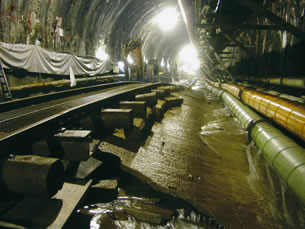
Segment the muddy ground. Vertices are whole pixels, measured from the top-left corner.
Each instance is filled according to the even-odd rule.
[[[96,179],[101,179],[101,173],[107,179],[116,179],[118,183],[116,187],[98,192],[92,188],[88,195],[88,200],[84,207],[77,212],[77,218],[87,226],[93,228],[209,228],[256,229],[275,229],[304,228],[304,215],[294,196],[285,187],[264,159],[262,155],[248,138],[247,134],[239,125],[238,121],[230,114],[230,110],[224,106],[220,99],[204,88],[197,87],[192,90],[185,90],[177,93],[184,99],[182,106],[173,108],[167,111],[162,121],[154,123],[150,131],[140,140],[131,140],[121,139],[116,136],[110,136],[102,142],[99,149],[120,158],[121,162],[120,168],[114,169],[111,165],[95,173]],[[114,211],[115,207],[121,209],[122,205],[140,209],[145,212],[147,200],[151,206],[156,206],[160,208],[146,211],[160,212],[159,216],[153,215],[159,219],[164,219],[163,223],[157,221],[146,224],[140,224],[148,216],[136,217],[134,210],[123,207],[124,216],[115,217]],[[122,202],[121,195],[128,199]]]

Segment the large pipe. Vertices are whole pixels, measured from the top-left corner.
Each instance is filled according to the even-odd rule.
[[[258,89],[256,90],[261,91],[268,94],[280,97],[280,98],[284,98],[288,100],[298,102],[302,104],[305,104],[305,99],[303,98],[290,95],[282,93],[277,91],[271,90],[262,89]]]
[[[40,88],[44,87],[57,86],[70,85],[71,81],[69,80],[54,80],[56,81],[43,82],[25,85],[15,86],[8,87],[12,91],[19,91],[31,89]],[[76,79],[77,84],[78,83],[94,81],[95,82],[99,80],[108,79],[112,79],[116,77],[122,77],[122,75],[115,75],[111,76],[104,76],[96,77],[98,76],[81,78]]]
[[[247,104],[259,112],[263,114],[285,128],[289,131],[295,134],[300,137],[305,142],[305,107],[304,105],[281,98],[263,93],[252,89],[245,89],[242,93],[241,97],[243,102]]]
[[[289,100],[272,95],[261,92],[254,89],[228,83],[223,83],[219,86],[223,89],[229,92],[236,97],[241,99],[244,103],[248,105],[260,113],[271,119],[278,124],[285,128],[292,133],[296,135],[305,141],[305,106],[297,102],[289,101]]]
[[[301,78],[294,78],[276,77],[264,78],[248,77],[244,77],[242,78],[237,78],[240,80],[244,80],[252,82],[257,82],[266,83],[270,84],[283,86],[296,88],[305,89],[305,77]]]
[[[222,90],[209,85],[207,88],[217,93],[231,110],[234,115],[238,118],[243,128],[247,129],[251,138],[256,144],[259,149],[262,150],[264,156],[267,161],[280,177],[295,194],[303,206],[305,206],[305,150],[300,146],[266,121],[256,113],[249,108],[232,95]]]
[[[299,102],[300,103],[305,104],[305,98],[299,97],[294,96],[277,91],[259,87],[251,85],[247,83],[239,83],[238,85],[244,86],[247,87],[252,87],[256,89],[258,91],[260,91],[271,95],[278,96],[278,97],[287,99],[291,101]]]

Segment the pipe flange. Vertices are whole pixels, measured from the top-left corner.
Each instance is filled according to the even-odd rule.
[[[259,119],[261,120],[257,120],[255,121],[253,120],[251,121],[246,129],[246,130],[248,133],[248,137],[249,141],[253,140],[251,138],[251,133],[255,126],[260,123],[265,122],[270,123],[270,121],[265,119]]]
[[[240,100],[243,104],[245,104],[242,98],[242,96],[243,92],[249,89],[256,90],[254,87],[248,86],[240,90],[238,96]]]
[[[226,91],[222,89],[221,88],[222,91],[220,95],[220,98],[222,98],[222,96]]]

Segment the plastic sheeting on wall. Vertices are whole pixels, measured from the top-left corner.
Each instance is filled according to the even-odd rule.
[[[108,72],[113,69],[110,61],[105,61],[99,60],[95,58],[74,56],[70,54],[65,53],[61,53],[50,51],[44,49],[39,46],[32,45],[18,44],[11,44],[0,42],[0,58],[3,64],[3,68],[10,69],[18,68],[26,70],[29,72],[38,73],[54,74],[59,75],[70,75],[70,66],[75,76],[76,75],[87,75],[91,76],[100,74]]]

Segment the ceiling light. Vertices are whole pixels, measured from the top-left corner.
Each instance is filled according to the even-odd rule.
[[[175,8],[166,8],[157,16],[156,21],[159,25],[162,30],[164,31],[168,31],[175,27],[175,26],[177,22],[178,17],[178,13],[176,12]]]
[[[200,62],[198,58],[198,55],[194,47],[190,45],[185,45],[187,46],[183,47],[179,54],[178,58],[180,69],[180,70],[193,75],[199,70],[200,66]]]

